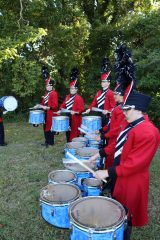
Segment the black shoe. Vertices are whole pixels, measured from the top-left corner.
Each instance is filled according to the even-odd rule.
[[[42,143],[41,146],[49,147],[48,146],[48,144],[46,143]]]
[[[41,146],[45,146],[46,148],[51,147],[55,144],[42,143],[44,144],[41,144]]]
[[[0,146],[7,146],[9,144],[6,143],[2,143],[4,144],[0,144]]]

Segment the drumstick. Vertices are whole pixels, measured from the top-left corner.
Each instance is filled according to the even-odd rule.
[[[67,164],[71,164],[75,163],[75,161],[70,159],[67,159],[63,158],[62,161],[63,159],[63,163]],[[84,162],[89,163],[91,162],[89,161],[91,160],[87,159],[88,160],[84,159],[79,160],[84,163]]]
[[[88,114],[86,111],[81,113],[83,114],[81,115]]]
[[[95,131],[92,131],[92,132],[88,131],[88,128],[85,125],[81,124],[81,128],[83,131],[85,131],[86,134],[95,134]],[[85,130],[86,130],[86,131]],[[88,131],[88,132],[87,131]]]
[[[83,128],[78,127],[78,131],[79,129],[82,133],[87,134],[87,132],[82,129]]]
[[[97,173],[94,171],[82,162],[80,162],[82,161],[78,159],[73,155],[69,152],[67,152],[67,155],[70,157],[72,157],[70,158],[79,164],[90,172],[94,175]],[[104,182],[106,183],[108,182],[104,179],[100,179]]]
[[[95,107],[92,107],[92,111],[101,112],[103,112],[103,110]]]

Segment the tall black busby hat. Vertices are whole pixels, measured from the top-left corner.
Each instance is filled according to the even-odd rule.
[[[72,68],[70,76],[70,85],[69,83],[70,88],[73,87],[78,88],[78,86],[77,79],[78,81],[79,70],[75,67],[73,68]]]
[[[101,66],[101,81],[111,81],[111,75],[110,74],[111,72],[108,65],[108,58],[104,57],[106,58],[103,58]]]
[[[48,79],[50,75],[47,67],[46,66],[42,66],[42,71],[41,69],[42,73],[42,77],[44,81],[45,80]]]
[[[131,52],[123,45],[120,45],[115,51],[117,56],[116,57],[115,69],[116,73],[116,80],[119,86],[120,84],[122,89],[124,93],[124,100],[125,102],[129,94],[135,87],[135,67],[131,56]]]

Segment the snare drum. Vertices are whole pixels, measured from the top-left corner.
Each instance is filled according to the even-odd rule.
[[[69,213],[71,224],[72,231],[70,240],[86,240],[90,239],[95,240],[123,240],[124,233],[124,229],[126,217],[125,210],[122,205],[118,202],[112,199],[105,197],[97,196],[99,197],[86,197],[79,199],[72,203],[69,209]]]
[[[52,117],[52,131],[59,132],[69,131],[69,117],[65,116],[54,116],[56,117]]]
[[[75,172],[75,173],[77,177],[77,185],[81,190],[82,191],[84,192],[84,188],[83,181],[85,179],[93,178],[93,174],[89,172],[85,171],[81,172],[83,171],[79,172]]]
[[[84,196],[100,196],[102,193],[102,181],[98,179],[94,178],[87,178],[89,179],[84,179],[82,182],[83,187],[84,191]]]
[[[29,117],[29,123],[39,125],[40,124],[44,124],[45,122],[45,115],[43,110],[32,110],[31,112],[30,110]]]
[[[70,158],[67,154],[67,152],[69,152],[73,155],[75,155],[77,150],[78,149],[79,149],[85,146],[85,143],[83,142],[68,142],[67,144],[66,142],[65,149],[65,158],[69,159]]]
[[[0,99],[0,108],[3,108],[7,111],[13,111],[18,107],[18,103],[16,99],[12,96],[5,96],[1,98]]]
[[[51,183],[70,183],[75,184],[77,179],[76,176],[77,175],[73,172],[69,170],[55,170],[57,171],[53,171],[49,173],[48,178],[48,182]]]
[[[88,139],[88,147],[92,147],[98,149],[99,149],[100,143],[99,141],[95,140],[96,134],[88,134],[84,136]]]
[[[83,129],[87,132],[94,132],[100,129],[101,127],[101,117],[99,116],[84,116],[86,117],[82,117],[82,125],[84,125],[84,127],[87,127]]]
[[[84,146],[87,146],[88,142],[88,139],[84,137],[75,137],[77,138],[73,138],[72,141],[73,142],[79,142],[84,143]]]
[[[71,203],[73,202],[81,196],[81,193],[78,187],[72,184],[64,184],[66,183],[60,184],[61,183],[57,184],[50,184],[43,188],[40,194],[41,209],[41,213],[44,220],[53,225],[57,227],[64,228],[68,228],[70,227],[70,223],[68,210]]]

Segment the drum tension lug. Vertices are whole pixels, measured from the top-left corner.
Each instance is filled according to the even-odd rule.
[[[51,214],[52,217],[54,217],[54,209],[52,209]]]
[[[116,232],[116,228],[113,233],[113,240],[117,240]]]
[[[92,240],[93,229],[89,228],[89,240]]]

